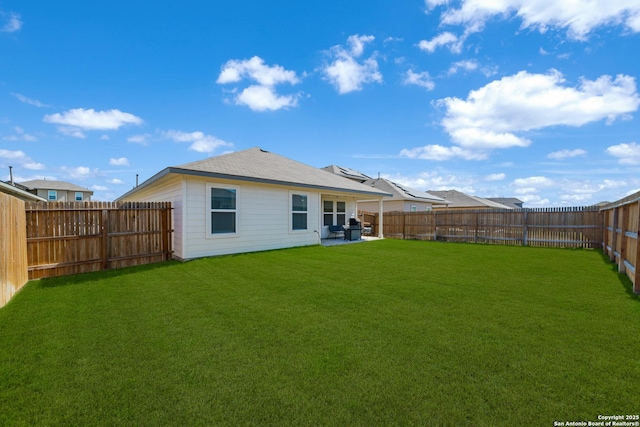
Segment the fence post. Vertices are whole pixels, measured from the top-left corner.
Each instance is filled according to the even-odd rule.
[[[524,210],[523,213],[523,246],[528,246],[528,214],[526,210]]]
[[[479,214],[476,210],[474,217],[474,243],[477,243],[478,239],[478,218]]]
[[[108,269],[109,259],[109,240],[108,242],[109,234],[109,215],[107,209],[103,209],[101,217],[102,223],[102,240],[101,244],[102,250],[102,269],[104,270]]]
[[[621,211],[620,213],[622,218],[617,218],[619,219],[620,233],[620,248],[618,264],[618,272],[626,274],[626,267],[624,263],[626,256],[626,239],[627,241],[626,233],[627,229],[626,225],[627,221],[627,205],[621,206]]]
[[[633,285],[633,292],[636,294],[640,294],[640,201],[638,201],[638,208],[636,222],[636,240],[635,244],[636,254],[634,262]]]
[[[613,214],[612,229],[611,250],[609,253],[609,258],[611,262],[615,262],[615,254],[617,247],[617,237],[618,215],[618,206],[613,209],[612,216]]]

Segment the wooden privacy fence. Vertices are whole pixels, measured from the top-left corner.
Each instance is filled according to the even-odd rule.
[[[603,207],[605,228],[603,250],[609,257],[611,261],[617,264],[619,272],[626,274],[632,280],[634,293],[640,293],[640,270],[639,266],[640,258],[640,241],[638,234],[640,227],[640,192]]]
[[[25,206],[24,201],[0,192],[0,307],[4,306],[11,298],[28,280],[28,265],[26,245]]]
[[[171,207],[169,202],[150,203],[146,202],[67,202],[41,203],[30,202],[25,205],[26,219],[26,250],[28,258],[28,271],[29,279],[52,277],[163,261],[171,259]]]
[[[418,212],[391,212],[383,214],[383,235],[388,238],[428,240],[534,246],[585,248],[602,248],[603,215],[596,206],[573,208],[523,209],[517,210],[479,210],[465,211],[461,210]],[[374,235],[378,228],[378,214],[365,213],[362,218],[374,225]]]

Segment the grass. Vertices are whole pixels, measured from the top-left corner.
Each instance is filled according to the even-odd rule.
[[[0,425],[303,425],[326,426],[419,425],[553,425],[553,421],[597,420],[597,415],[637,413],[640,376],[640,305],[626,277],[619,276],[597,251],[566,250],[387,240],[328,248],[311,247],[161,264],[31,282],[0,313]]]

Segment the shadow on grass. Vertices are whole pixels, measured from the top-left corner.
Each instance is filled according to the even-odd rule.
[[[618,267],[616,263],[612,262],[607,254],[601,252],[601,255],[604,263],[605,263],[609,266],[611,270],[617,277],[619,281],[625,290],[625,291],[633,300],[640,301],[640,295],[633,293],[633,284],[630,278],[626,274],[618,272]]]
[[[50,278],[39,279],[37,286],[45,288],[49,288],[74,285],[79,285],[106,279],[133,274],[152,271],[156,274],[162,274],[162,270],[182,263],[174,260],[172,261],[162,262],[142,265],[84,273]]]

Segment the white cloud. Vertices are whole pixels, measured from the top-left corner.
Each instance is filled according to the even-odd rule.
[[[618,117],[627,118],[628,114],[636,110],[640,104],[640,98],[637,93],[634,77],[619,75],[614,78],[604,75],[593,81],[582,78],[578,87],[564,86],[565,80],[559,72],[552,70],[546,74],[531,74],[525,71],[496,80],[477,90],[471,91],[465,100],[453,97],[438,100],[437,105],[445,106],[446,112],[442,124],[455,144],[468,148],[482,149],[505,148],[516,146],[526,147],[531,141],[517,134],[531,130],[560,125],[579,127],[588,123],[605,119],[610,123]]]
[[[110,137],[107,135],[105,134],[103,135],[98,139],[103,140],[110,140]]]
[[[458,72],[458,70],[462,69],[466,71],[473,71],[478,69],[479,65],[477,61],[473,60],[461,60],[463,61],[458,61],[452,64],[448,71],[448,74],[454,74]]]
[[[144,134],[140,134],[131,136],[127,138],[127,141],[130,142],[137,143],[143,145],[148,145],[148,141],[151,136],[150,134],[146,133]]]
[[[83,131],[100,130],[116,130],[123,126],[128,124],[139,125],[143,123],[142,119],[132,114],[124,112],[114,109],[106,111],[96,111],[93,109],[85,109],[80,108],[68,110],[62,114],[58,113],[44,116],[43,121],[47,123],[59,124],[58,130],[62,133],[74,137],[83,138],[86,136]]]
[[[76,167],[72,167],[62,166],[60,169],[65,176],[71,179],[81,180],[96,176],[98,175],[98,170],[96,169],[93,170],[88,167],[82,166]]]
[[[211,135],[207,135],[199,131],[189,133],[180,131],[170,130],[162,133],[164,137],[180,143],[187,142],[191,143],[189,149],[197,152],[210,153],[221,147],[231,147],[233,144],[217,138]]]
[[[636,165],[640,164],[640,144],[633,142],[630,143],[623,143],[616,145],[611,146],[606,149],[607,153],[612,156],[618,158],[618,162],[621,164]]]
[[[288,70],[279,65],[267,66],[262,58],[255,56],[248,60],[230,60],[223,66],[216,82],[220,84],[238,83],[245,79],[255,81],[259,85],[250,85],[238,93],[237,88],[232,91],[235,95],[234,102],[238,105],[245,105],[254,111],[272,111],[296,106],[300,94],[281,96],[276,93],[275,86],[286,82],[292,85],[298,84],[300,80],[294,71]]]
[[[57,129],[59,132],[72,137],[84,139],[86,136],[84,132],[83,132],[78,128],[66,126],[58,126]]]
[[[93,185],[91,188],[92,190],[99,191],[107,191],[109,187],[97,185]]]
[[[236,104],[248,106],[251,110],[260,112],[269,110],[274,111],[283,108],[293,107],[297,106],[298,95],[281,96],[276,93],[272,86],[253,85],[244,89],[241,93],[236,96],[235,100]]]
[[[471,150],[455,146],[448,147],[435,144],[436,145],[427,145],[422,147],[418,147],[410,149],[402,149],[399,156],[408,158],[441,161],[449,160],[455,158],[461,158],[467,160],[482,160],[488,158],[487,153],[481,151]]]
[[[10,150],[0,149],[0,165],[7,166],[15,166],[20,167],[31,170],[40,170],[45,169],[45,165],[41,163],[34,161],[21,150],[16,150],[14,151]],[[4,159],[6,161],[1,161]]]
[[[121,185],[125,182],[117,178],[113,178],[113,179],[107,181],[108,183],[112,184]]]
[[[512,184],[517,187],[523,188],[534,187],[532,188],[549,187],[555,185],[555,182],[551,179],[546,177],[540,176],[531,176],[533,177],[521,178],[515,179]]]
[[[492,173],[484,178],[485,181],[489,181],[491,182],[496,181],[500,181],[505,179],[506,178],[506,174],[502,173]]]
[[[422,72],[416,73],[412,70],[408,70],[405,76],[404,84],[408,84],[417,85],[424,88],[428,90],[432,90],[435,88],[435,84],[431,78],[428,72]]]
[[[547,158],[558,160],[586,155],[587,153],[585,150],[581,149],[567,150],[569,149],[565,149],[557,151],[547,154]]]
[[[351,49],[348,50],[339,45],[330,49],[330,56],[335,59],[322,70],[327,80],[337,88],[340,94],[344,94],[355,91],[361,90],[364,84],[371,83],[382,83],[382,75],[378,69],[378,61],[375,59],[376,53],[360,62],[357,60],[364,52],[364,46],[374,40],[374,36],[365,36],[353,35],[348,38],[347,43]]]
[[[284,69],[282,66],[277,65],[271,66],[265,65],[264,60],[258,56],[254,56],[248,60],[230,60],[223,66],[220,74],[216,82],[219,84],[234,83],[240,82],[244,77],[255,81],[262,86],[274,86],[281,83],[289,83],[294,85],[300,82],[294,71]]]
[[[364,52],[364,48],[365,44],[373,42],[375,39],[375,37],[371,35],[367,36],[352,35],[347,38],[347,43],[351,49],[351,55],[355,57],[360,57]]]
[[[10,33],[19,31],[22,27],[23,23],[20,18],[20,15],[12,12],[10,13],[4,13],[0,13],[6,20],[5,24],[0,28],[0,32],[6,32]]]
[[[49,105],[47,105],[37,100],[29,98],[21,94],[17,93],[12,93],[12,95],[16,97],[20,102],[38,107],[42,108],[43,107],[49,107]]]
[[[14,126],[15,135],[8,135],[3,137],[3,140],[12,141],[25,141],[32,142],[37,141],[37,138],[33,135],[27,133],[21,128],[17,126],[15,128]]]
[[[118,166],[127,166],[129,165],[129,161],[127,158],[123,157],[119,158],[110,158],[109,164],[111,165]]]
[[[422,50],[427,52],[432,53],[439,47],[444,46],[448,46],[452,53],[460,53],[464,39],[459,38],[454,34],[450,32],[445,32],[436,36],[430,40],[422,40],[418,43],[418,47]]]
[[[456,25],[464,25],[466,33],[481,31],[489,20],[499,18],[507,20],[516,17],[521,20],[521,27],[525,29],[537,29],[541,34],[551,28],[558,29],[566,29],[569,37],[573,39],[584,40],[590,32],[599,27],[623,25],[632,32],[640,32],[640,3],[634,0],[586,0],[564,1],[538,0],[502,0],[498,1],[464,0],[455,3],[458,8],[451,2],[440,0],[426,0],[427,13],[440,6],[446,6],[441,15],[441,24]]]

